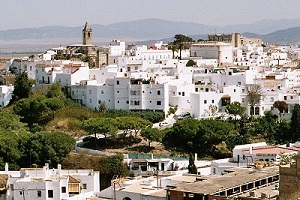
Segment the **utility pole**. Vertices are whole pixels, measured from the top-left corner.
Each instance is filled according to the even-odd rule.
[[[159,169],[157,169],[157,189],[158,191],[159,183],[159,177],[158,179],[159,175]]]

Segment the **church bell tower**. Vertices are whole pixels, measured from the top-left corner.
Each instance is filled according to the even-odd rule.
[[[83,34],[83,45],[91,45],[92,43],[92,30],[89,25],[88,22],[86,22],[84,28],[82,32]]]

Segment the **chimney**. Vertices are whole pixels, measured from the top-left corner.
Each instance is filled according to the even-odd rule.
[[[8,163],[5,163],[5,172],[8,173],[9,169]]]
[[[52,179],[54,182],[55,178],[55,169],[52,169]]]
[[[195,153],[194,157],[194,161],[197,161],[197,153]]]
[[[60,177],[61,173],[61,164],[58,164],[57,167],[58,174]]]
[[[253,147],[251,145],[249,148],[249,153],[252,154]]]
[[[48,173],[49,167],[48,169],[47,162],[43,168],[43,178],[46,180],[48,177]]]

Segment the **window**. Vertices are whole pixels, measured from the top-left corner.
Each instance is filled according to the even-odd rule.
[[[53,198],[53,190],[48,190],[48,198]]]
[[[178,92],[178,95],[181,95],[181,92]]]
[[[82,189],[87,189],[87,184],[84,183],[82,186]]]
[[[126,104],[129,104],[129,101],[126,101]]]
[[[204,104],[207,104],[207,100],[204,100]]]
[[[274,97],[271,97],[270,100],[270,102],[273,102],[274,101]]]
[[[287,100],[287,96],[284,96],[284,100]]]
[[[161,101],[157,101],[157,105],[161,105]]]
[[[185,92],[182,92],[182,96],[185,96]]]
[[[41,191],[37,191],[37,197],[41,197]]]
[[[214,103],[214,100],[212,100],[212,103]]]
[[[245,89],[242,89],[242,93],[245,93]]]
[[[66,193],[66,187],[61,187],[62,191],[62,193]]]
[[[90,103],[92,103],[92,99],[90,99]]]
[[[117,85],[119,85],[119,81],[116,81]]]
[[[93,93],[91,92],[93,91],[89,90],[89,94]]]
[[[116,92],[119,93],[119,91]]]
[[[236,89],[234,89],[234,92],[236,92]]]
[[[23,192],[22,191],[18,192],[21,194],[19,195],[23,195]]]
[[[161,91],[157,91],[157,95],[160,95],[161,93]]]
[[[119,104],[119,101],[116,102]]]

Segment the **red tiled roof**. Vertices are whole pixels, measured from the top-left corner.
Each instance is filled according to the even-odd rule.
[[[292,153],[296,151],[297,150],[286,149],[288,148],[272,147],[268,147],[264,148],[253,148],[252,150],[252,154],[261,155],[274,154],[279,155],[281,153]],[[247,149],[243,150],[243,152],[249,153],[249,149],[245,150]]]

